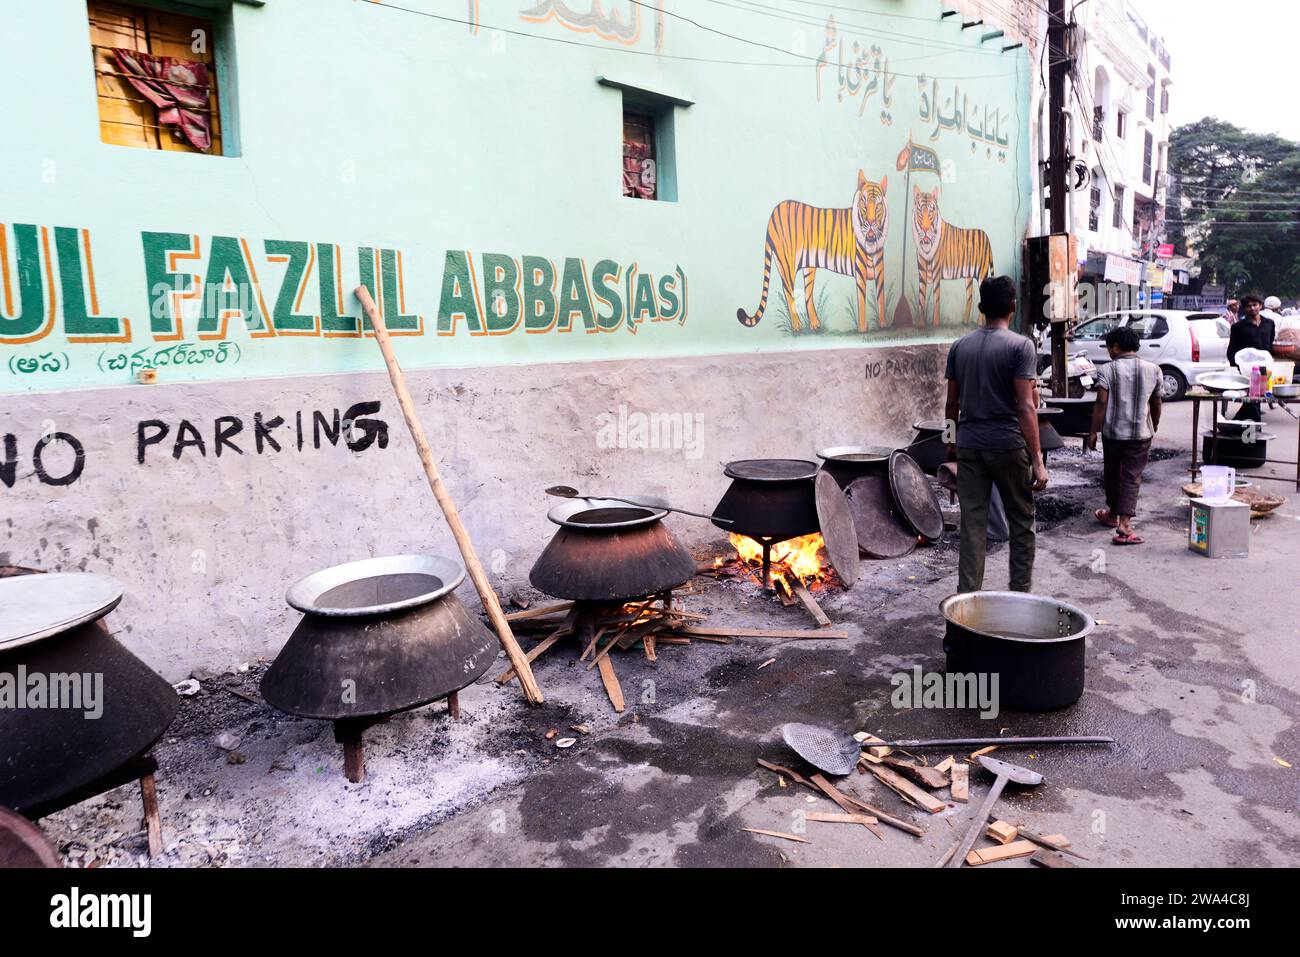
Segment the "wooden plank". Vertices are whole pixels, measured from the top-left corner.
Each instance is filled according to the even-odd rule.
[[[947,803],[938,799],[889,768],[872,764],[869,769],[877,778],[924,809],[932,813],[938,813],[946,809]]]
[[[877,758],[883,758],[893,753],[893,748],[886,746],[871,746],[871,742],[882,742],[882,739],[866,732],[858,732],[853,736],[858,743],[863,746],[865,752]]]
[[[998,748],[998,746],[994,745],[976,750],[969,755],[969,761],[972,763],[976,762],[980,756],[989,754]]]
[[[530,663],[534,661],[542,654],[551,648],[561,638],[569,634],[569,628],[565,626],[557,630],[533,647],[525,656],[526,660]],[[510,667],[495,679],[498,684],[506,684],[517,676],[514,668]]]
[[[796,579],[791,585],[791,589],[794,595],[813,618],[820,628],[831,627],[832,622],[826,615],[806,586]]]
[[[760,766],[766,769],[785,776],[796,782],[805,786],[815,791],[821,790],[806,778],[794,771],[786,767],[769,762],[759,758],[757,762]]]
[[[1016,840],[1019,835],[1018,828],[1005,821],[998,820],[989,824],[986,830],[987,836],[1000,844],[1006,845]]]
[[[601,658],[599,665],[599,672],[606,691],[616,712],[622,713],[626,708],[622,691],[611,661],[607,658]]]
[[[970,866],[978,866],[995,862],[1023,857],[1027,857],[1039,852],[1039,847],[1030,840],[1019,840],[1006,845],[990,848],[974,849],[967,854],[966,863]]]
[[[949,776],[934,768],[917,764],[913,761],[904,760],[893,757],[885,757],[882,762],[907,777],[932,790],[949,786]]]
[[[1030,863],[1041,867],[1056,868],[1072,868],[1078,867],[1063,855],[1057,852],[1045,849],[1041,849],[1029,857]]]
[[[505,615],[505,621],[514,622],[566,611],[572,608],[574,603],[570,601],[551,605],[541,606],[510,613]]]
[[[815,774],[810,777],[812,782],[825,796],[829,798],[847,814],[856,814],[855,808],[848,798],[832,785],[820,774]],[[873,823],[863,823],[864,826],[879,838],[883,840],[883,835]]]
[[[807,844],[813,843],[805,838],[795,835],[783,832],[757,828],[741,828],[742,831]]]
[[[647,660],[652,661],[657,661],[655,646],[656,638],[652,635],[646,635],[643,639],[643,646]]]
[[[876,824],[878,818],[860,813],[843,813],[839,814],[818,812],[807,812],[804,819],[811,822],[831,823]]]
[[[969,801],[969,765],[962,763],[956,763],[950,768],[951,782],[951,797],[954,802],[965,803]]]
[[[734,627],[730,628],[725,627],[709,628],[694,626],[684,626],[673,630],[681,634],[693,637],[706,637],[711,636],[745,638],[770,638],[815,639],[832,638],[845,639],[849,638],[848,631],[820,629],[813,630],[803,629],[759,629]]]
[[[919,837],[923,837],[925,832],[919,827],[894,817],[883,811],[861,800],[854,795],[840,792],[846,801],[862,811],[877,818],[881,822]]]
[[[944,773],[948,772],[955,763],[954,757],[950,756],[935,766],[935,770]]]

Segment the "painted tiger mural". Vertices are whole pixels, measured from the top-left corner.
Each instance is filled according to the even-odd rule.
[[[820,267],[856,280],[858,332],[867,332],[866,293],[867,281],[875,281],[877,326],[883,325],[885,312],[883,274],[884,247],[888,221],[886,197],[887,176],[877,184],[868,180],[860,169],[853,204],[847,208],[820,208],[789,199],[777,204],[769,219],[764,254],[763,286],[759,305],[753,316],[738,308],[737,319],[750,328],[761,320],[767,305],[772,265],[775,260],[790,317],[791,331],[799,332],[804,327],[792,296],[797,272],[802,271],[804,297],[809,330],[818,330],[822,324],[814,306],[814,277]]]
[[[993,258],[990,240],[984,231],[976,228],[959,228],[943,221],[938,205],[939,187],[928,193],[914,185],[913,235],[916,241],[920,300],[920,323],[924,325],[928,306],[931,302],[932,326],[938,326],[940,321],[940,292],[942,280],[964,278],[966,282],[966,303],[962,325],[970,324],[974,284],[993,274]]]

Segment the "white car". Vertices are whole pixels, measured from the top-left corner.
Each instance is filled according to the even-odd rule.
[[[1200,373],[1227,370],[1226,352],[1230,327],[1227,321],[1215,313],[1157,309],[1135,309],[1107,313],[1077,324],[1069,333],[1067,349],[1070,354],[1084,354],[1098,367],[1110,361],[1104,339],[1105,334],[1123,324],[1137,332],[1140,341],[1139,356],[1160,365],[1163,373],[1161,397],[1167,400],[1181,399]],[[1045,337],[1039,349],[1041,365],[1044,357],[1050,363],[1050,337]]]

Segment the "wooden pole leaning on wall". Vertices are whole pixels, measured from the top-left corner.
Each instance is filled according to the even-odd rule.
[[[467,571],[529,702],[533,704],[543,703],[544,698],[526,658],[514,637],[495,593],[476,555],[472,543],[437,469],[432,452],[417,416],[403,373],[395,355],[385,322],[368,290],[360,285],[354,292],[371,323],[401,409],[415,444],[431,489],[442,510],[464,560]]]

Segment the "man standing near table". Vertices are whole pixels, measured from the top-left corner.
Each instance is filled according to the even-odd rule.
[[[1275,339],[1275,323],[1262,315],[1264,300],[1256,294],[1249,293],[1240,297],[1242,318],[1231,326],[1226,356],[1227,362],[1235,370],[1237,353],[1243,349],[1252,348],[1270,352]],[[1259,402],[1243,402],[1233,419],[1261,421]]]
[[[991,488],[996,486],[1004,504],[1010,537],[1010,590],[1030,590],[1035,549],[1035,509],[1033,492],[1045,488],[1049,479],[1040,449],[1035,396],[1037,353],[1031,340],[1008,329],[1016,304],[1015,284],[1009,276],[987,277],[981,284],[979,308],[986,324],[956,341],[948,352],[946,374],[948,382],[946,414],[950,429],[956,423],[956,446],[949,445],[949,455],[957,460],[957,487],[961,510],[958,592],[978,591],[983,585]]]

